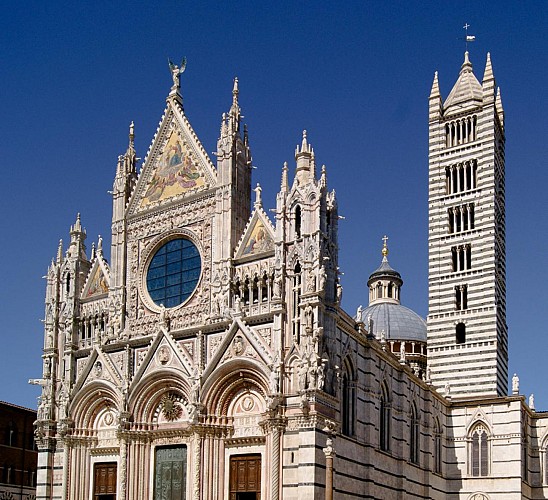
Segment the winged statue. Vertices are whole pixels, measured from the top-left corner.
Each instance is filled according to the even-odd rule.
[[[183,58],[179,66],[175,64],[168,58],[168,62],[170,70],[172,74],[173,84],[173,88],[180,88],[180,75],[185,71],[187,62],[186,57]]]

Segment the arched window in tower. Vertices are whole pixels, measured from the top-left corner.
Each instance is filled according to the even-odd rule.
[[[442,431],[440,423],[438,418],[436,417],[434,425],[434,472],[441,474],[442,472]]]
[[[329,237],[331,226],[332,210],[328,208],[326,211],[326,233]]]
[[[459,285],[455,287],[455,310],[465,310],[468,308],[467,297],[467,285]]]
[[[294,268],[293,284],[292,293],[292,307],[293,339],[298,343],[300,343],[300,310],[299,306],[301,293],[302,278],[301,267],[299,262],[297,262]]]
[[[466,328],[464,323],[458,323],[456,326],[456,343],[459,344],[464,344],[466,341]]]
[[[391,419],[391,408],[387,387],[383,384],[381,391],[379,414],[379,445],[381,450],[386,451],[390,451]]]
[[[419,422],[417,409],[414,401],[411,405],[410,437],[410,461],[415,464],[419,464],[420,446],[420,441]]]
[[[387,297],[392,298],[393,298],[393,290],[394,286],[392,282],[391,281],[388,285],[387,290]]]
[[[295,232],[296,238],[301,238],[302,220],[302,213],[301,208],[298,204],[295,209]]]
[[[383,297],[382,290],[382,284],[379,282],[376,287],[377,293],[377,299],[379,299]]]
[[[342,434],[349,436],[353,436],[355,433],[355,387],[353,369],[348,359],[345,360],[342,378],[342,406],[341,410],[342,416]]]
[[[471,434],[470,466],[470,472],[473,477],[487,476],[489,473],[489,446],[487,429],[481,422],[475,426]]]
[[[70,293],[71,281],[71,277],[70,273],[67,273],[66,278],[66,293],[67,295]]]

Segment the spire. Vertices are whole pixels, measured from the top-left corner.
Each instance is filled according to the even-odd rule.
[[[497,87],[497,91],[495,104],[497,112],[502,127],[504,130],[504,112],[502,102],[500,87]]]
[[[461,67],[460,73],[461,75],[465,72],[472,72],[473,68],[471,63],[469,59],[469,52],[465,51],[464,57],[464,61]]]
[[[436,71],[434,75],[434,78],[429,98],[429,119],[430,121],[438,119],[441,115],[442,111],[442,101],[439,87],[438,78],[438,72]]]
[[[287,162],[284,162],[282,170],[281,187],[281,192],[285,192],[284,193],[288,192],[289,188],[288,181],[288,166]]]
[[[59,241],[57,252],[56,263],[58,264],[62,264],[63,260],[63,241],[61,238]]]
[[[74,225],[71,225],[70,230],[71,235],[73,234],[82,233],[81,218],[80,213],[77,213],[76,221]]]
[[[229,113],[231,119],[232,125],[232,132],[236,132],[240,130],[241,108],[240,110],[238,99],[239,91],[238,78],[236,77],[234,78],[233,91],[232,90],[233,97],[232,104]]]
[[[487,81],[494,80],[494,76],[491,61],[490,54],[488,51],[487,56],[486,65],[483,78],[483,84]]]
[[[458,78],[456,82],[444,103],[443,110],[445,116],[450,111],[461,113],[469,107],[471,109],[481,105],[483,96],[482,91],[482,87],[475,76],[472,69],[472,65],[469,59],[469,54],[467,50],[464,55],[464,60]]]
[[[440,93],[438,79],[438,72],[436,71],[435,73],[430,95],[430,99],[440,97]]]
[[[482,82],[483,98],[484,104],[490,104],[494,103],[495,97],[496,85],[491,62],[490,53],[487,53],[487,57],[483,80]]]
[[[296,176],[299,184],[303,184],[307,182],[312,171],[314,158],[314,152],[312,147],[308,144],[307,137],[307,131],[303,129],[303,135],[300,150],[298,145],[295,152],[295,159],[297,163],[296,172]]]

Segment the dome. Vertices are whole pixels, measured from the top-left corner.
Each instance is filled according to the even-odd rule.
[[[369,329],[369,317],[371,317],[372,323],[371,333],[379,339],[383,330],[387,340],[427,342],[427,328],[425,320],[412,310],[399,304],[383,302],[377,303],[361,310],[361,316],[356,319],[363,322]]]

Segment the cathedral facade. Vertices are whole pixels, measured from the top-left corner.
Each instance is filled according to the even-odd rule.
[[[489,58],[480,84],[466,54],[457,83],[443,102],[435,75],[429,102],[429,316],[427,322],[400,303],[401,275],[389,265],[386,239],[380,266],[368,279],[370,303],[352,316],[341,308],[342,287],[338,270],[338,217],[336,193],[328,188],[326,167],[319,168],[305,131],[295,153],[295,166],[284,165],[272,221],[263,206],[260,185],[252,190],[252,162],[247,130],[241,123],[238,82],[234,82],[231,108],[222,117],[214,165],[185,116],[179,82],[181,68],[171,64],[173,83],[156,135],[139,169],[132,123],[127,151],[118,160],[113,189],[112,243],[107,263],[101,238],[86,251],[86,234],[79,216],[71,227],[68,247],[61,242],[47,273],[46,306],[41,399],[35,429],[39,453],[37,499],[269,500],[378,498],[489,499],[544,498],[548,495],[548,420],[519,394],[519,381],[514,377],[510,396],[507,392],[507,329],[505,321],[504,117]]]

